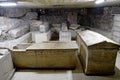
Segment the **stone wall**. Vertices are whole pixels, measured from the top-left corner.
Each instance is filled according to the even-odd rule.
[[[103,11],[103,14],[99,15],[90,15],[91,24],[90,27],[93,28],[97,29],[99,30],[94,30],[108,37],[109,38],[110,38],[115,41],[119,43],[120,43],[120,7],[105,7]]]
[[[12,18],[26,19],[30,20],[29,19],[31,20],[32,19],[37,19],[38,15],[36,11],[32,11],[32,9],[26,8],[0,8],[0,16],[2,16]]]
[[[89,26],[87,27],[93,28],[107,32],[111,33],[114,30],[112,30],[114,19],[114,15],[112,14],[120,14],[120,10],[119,9],[120,7],[99,7],[95,8],[89,8],[73,9],[37,9],[15,8],[0,8],[0,16],[8,17],[18,19],[22,19],[26,21],[28,21],[28,22],[32,28],[31,23],[31,21],[33,21],[37,20],[38,22],[42,22],[46,21],[52,24],[57,24],[66,23],[64,22],[68,23],[72,23],[79,24],[84,27]]]
[[[114,14],[114,19],[112,31],[112,39],[119,43],[120,43],[120,14]]]
[[[90,27],[95,28],[106,31],[109,31],[107,32],[111,31],[113,24],[113,17],[111,9],[111,7],[104,7],[103,9],[103,13],[98,15],[92,15],[94,14],[90,15],[92,14],[89,15],[91,22],[90,20],[91,24],[90,22]]]
[[[60,23],[65,23],[65,22],[69,21],[68,16],[70,16],[71,18],[73,18],[72,16],[76,17],[77,18],[77,14],[79,11],[78,9],[49,9],[49,10],[44,10],[39,13],[41,15],[39,17],[40,20],[42,20],[42,21],[47,21],[51,23],[57,23],[57,24],[60,24]],[[74,22],[72,21],[70,21],[74,23],[75,22],[75,23],[77,23],[77,20],[75,20]],[[70,14],[73,14],[73,15]],[[71,15],[71,16],[70,15]]]
[[[103,7],[101,8],[96,8],[80,9],[36,9],[32,10],[34,9],[17,8],[0,9],[0,15],[3,16],[14,18],[20,18],[28,20],[34,20],[47,21],[51,23],[61,23],[69,21],[70,20],[68,20],[70,16],[74,16],[70,18],[74,20],[74,23],[77,23],[83,26],[87,26],[100,29],[102,30],[109,31],[111,30],[113,23],[112,25],[113,20],[112,11],[111,7]],[[70,15],[70,13],[72,14],[76,14],[76,16],[74,15]],[[76,17],[77,20],[76,21],[74,17]]]

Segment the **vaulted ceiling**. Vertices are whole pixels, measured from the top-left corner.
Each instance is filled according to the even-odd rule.
[[[76,4],[81,2],[85,2],[96,1],[94,0],[22,0],[20,1],[25,1],[30,2],[39,3],[49,5],[57,5],[70,4]]]
[[[67,7],[68,8],[69,7],[71,8],[74,7],[72,8],[76,7],[74,8],[79,7],[77,8],[85,7],[89,7],[104,6],[111,5],[120,4],[120,0],[105,0],[105,2],[101,4],[95,4],[95,1],[97,0],[17,0],[18,7],[22,7],[20,6],[25,7],[34,7],[49,8],[62,8],[63,6],[63,8]]]

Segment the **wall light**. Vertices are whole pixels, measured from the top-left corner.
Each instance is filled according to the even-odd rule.
[[[105,2],[105,0],[96,0],[95,3],[95,4],[99,4]]]
[[[0,2],[0,6],[5,7],[9,7],[16,6],[18,5],[14,2]]]

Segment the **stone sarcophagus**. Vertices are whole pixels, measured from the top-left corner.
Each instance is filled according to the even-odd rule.
[[[77,32],[77,42],[79,46],[79,57],[82,63],[85,74],[92,75],[90,74],[100,75],[113,74],[114,72],[115,63],[116,59],[117,52],[120,46],[118,44],[111,40],[95,32],[88,30],[84,30],[86,31]]]
[[[67,69],[71,69],[76,67],[75,62],[76,64],[76,57],[78,56],[76,56],[78,48],[77,43],[75,42],[61,42],[57,41],[53,42],[52,41],[50,42],[46,42],[34,44],[30,44],[29,46],[28,43],[26,47],[25,43],[23,46],[25,46],[23,50],[21,46],[22,44],[15,48],[19,48],[17,49],[13,49],[12,52],[12,56],[14,65],[19,68],[55,68],[59,69],[63,68]]]

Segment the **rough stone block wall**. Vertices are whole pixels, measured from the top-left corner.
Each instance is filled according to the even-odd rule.
[[[82,26],[88,26],[92,28],[95,28],[100,30],[109,32],[110,34],[113,30],[112,31],[113,26],[114,18],[113,14],[120,14],[120,7],[101,7],[103,8],[98,9],[100,8],[94,8],[94,11],[89,8],[75,9],[37,9],[15,8],[0,8],[0,16],[8,17],[10,18],[17,19],[15,18],[24,20],[28,22],[31,28],[30,29],[34,28],[33,27],[32,25],[31,27],[31,20],[33,23],[36,19],[35,26],[36,30],[37,29],[36,22],[39,26],[39,22],[49,21],[47,22],[51,23],[55,23],[60,24],[66,22],[67,22],[68,18],[68,14],[71,13],[76,13],[77,15],[77,19],[76,23],[80,24]],[[71,18],[73,18],[72,16]]]
[[[39,19],[42,21],[47,21],[51,23],[57,23],[58,24],[67,22],[67,20],[68,14],[72,12],[77,13],[77,10],[75,9],[76,10],[72,9],[48,9],[50,10],[45,10],[40,12],[40,13]]]
[[[0,8],[0,16],[8,17],[11,18],[24,19],[32,20],[33,19],[34,20],[35,18],[36,20],[38,16],[37,12],[33,11],[31,10],[33,9],[25,8]]]
[[[112,31],[112,36],[113,40],[114,40],[119,43],[120,43],[120,14],[114,14],[114,19]]]
[[[17,8],[0,8],[0,22],[1,20],[0,25],[0,42],[2,42],[6,40],[12,40],[20,37],[29,32],[29,25],[28,21],[24,19],[23,19],[30,10],[31,9]],[[23,30],[21,30],[22,26],[24,29],[26,29],[27,26],[27,30]],[[15,34],[8,33],[12,30],[13,31],[14,30],[14,32],[11,32]],[[17,33],[14,29],[16,29],[16,27],[18,31]],[[15,35],[17,37],[12,37]]]
[[[119,43],[120,43],[120,7],[104,7],[104,9],[103,14],[99,15],[90,15],[91,23],[90,27],[95,28],[101,30],[101,31],[96,30],[98,31],[98,32],[108,37],[109,38],[110,38],[115,41]]]
[[[111,31],[113,24],[113,16],[111,12],[111,8],[109,7],[104,7],[103,14],[95,15],[89,15],[90,17],[91,22],[90,27],[96,28],[102,30],[107,31]]]

